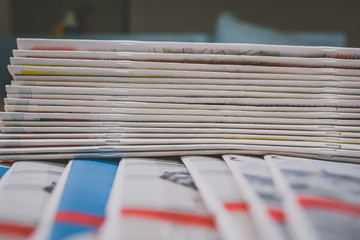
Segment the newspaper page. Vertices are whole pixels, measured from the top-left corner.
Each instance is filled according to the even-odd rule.
[[[75,85],[78,84],[91,85],[100,83],[109,84],[116,84],[139,83],[147,84],[151,83],[166,84],[213,84],[221,81],[221,84],[238,85],[279,86],[312,86],[335,87],[348,87],[359,88],[359,82],[354,78],[349,77],[345,78],[341,76],[321,75],[320,78],[298,79],[299,80],[294,79],[290,81],[289,79],[272,79],[268,76],[266,79],[262,78],[251,78],[229,79],[220,78],[216,79],[208,78],[196,78],[192,77],[186,78],[168,78],[130,77],[93,76],[78,76],[44,75],[13,75],[14,83],[19,82],[23,83],[28,82],[28,85],[35,85],[44,82],[48,83],[51,82],[64,82]]]
[[[136,151],[118,151],[120,149],[107,146],[98,147],[94,149],[77,149],[75,153],[73,147],[70,147],[67,152],[59,152],[50,147],[47,152],[31,153],[4,154],[0,156],[3,160],[12,161],[47,160],[63,160],[68,161],[69,159],[80,158],[95,159],[99,158],[113,160],[124,157],[172,157],[190,155],[213,155],[232,154],[255,155],[277,154],[280,155],[290,155],[295,157],[299,157],[317,159],[354,163],[359,163],[359,159],[350,150],[342,151],[343,150],[334,151],[330,149],[317,149],[293,147],[256,146],[251,145],[223,146],[222,150],[218,145],[205,148],[203,146],[199,147],[196,145],[195,147],[187,145],[184,149],[161,150],[158,149],[149,151],[140,151],[139,149]],[[161,146],[165,149],[165,148],[169,149],[169,146]]]
[[[104,107],[78,106],[74,104],[73,106],[35,105],[10,105],[6,104],[4,107],[7,112],[27,112],[50,113],[87,113],[102,114],[106,113],[111,114],[122,114],[137,115],[135,114],[172,115],[197,116],[220,116],[243,117],[264,117],[277,118],[318,119],[360,119],[360,113],[355,109],[353,113],[349,108],[348,112],[334,111],[322,111],[323,109],[319,108],[319,111],[302,111],[301,107],[299,107],[299,111],[295,108],[293,112],[290,111],[286,112],[257,111],[237,110],[224,110],[219,109],[215,110],[201,109],[178,109],[166,108],[126,107],[125,108],[119,107],[115,108],[109,107]],[[317,110],[315,108],[310,110]]]
[[[8,69],[11,75],[43,75],[50,76],[54,75],[73,76],[99,76],[122,77],[138,77],[142,78],[146,77],[151,78],[189,78],[212,79],[250,79],[295,80],[322,80],[326,79],[333,80],[339,80],[339,79],[351,81],[358,81],[360,76],[343,76],[321,75],[299,74],[285,74],[263,73],[252,73],[220,72],[193,71],[179,70],[167,70],[161,69],[161,63],[159,63],[158,69],[126,69],[110,68],[88,67],[75,67],[53,66],[10,65],[8,65]]]
[[[293,91],[298,92],[308,89],[313,92],[340,93],[354,93],[360,86],[360,81],[353,81],[329,79],[330,80],[295,80],[287,81],[289,80],[249,79],[216,79],[219,81],[215,81],[211,79],[182,79],[175,78],[171,79],[167,78],[153,78],[154,81],[136,78],[132,78],[126,82],[99,82],[94,81],[87,82],[65,81],[54,81],[47,79],[43,81],[39,80],[17,80],[11,81],[11,85],[30,86],[56,86],[79,87],[92,87],[137,88],[160,88],[155,84],[163,84],[164,88],[175,89],[173,88],[184,89],[204,89],[213,90],[219,87],[219,90],[229,90],[229,88],[233,87],[238,90],[250,89],[256,87],[263,87],[263,89],[272,90],[289,90],[290,87],[294,88]],[[16,75],[13,79],[19,79]]]
[[[223,155],[222,157],[226,162],[234,176],[238,184],[244,195],[244,197],[250,205],[250,210],[262,239],[291,239],[288,229],[286,215],[282,207],[282,201],[280,195],[275,188],[273,181],[265,161],[261,158],[242,155]]]
[[[108,211],[112,213],[106,221],[103,233],[100,238],[114,239],[118,237],[125,239],[219,239],[214,220],[212,216],[208,211],[189,173],[183,164],[173,159],[133,158],[123,158],[120,163],[111,196]]]
[[[69,94],[92,95],[106,95],[123,97],[126,96],[138,96],[138,98],[143,96],[174,97],[194,97],[209,98],[213,97],[218,98],[257,98],[261,100],[268,98],[287,99],[301,99],[310,100],[314,99],[329,100],[359,100],[360,96],[351,94],[332,92],[334,93],[323,92],[320,90],[308,93],[304,92],[294,92],[296,91],[290,92],[282,91],[284,92],[268,91],[260,91],[270,87],[259,87],[259,89],[255,91],[247,90],[240,90],[236,91],[228,90],[219,90],[185,89],[178,89],[144,88],[112,88],[78,87],[67,87],[61,86],[57,87],[53,86],[32,86],[6,85],[6,91],[11,94],[17,93],[18,94]],[[297,103],[296,105],[304,106],[306,104],[301,104]],[[292,105],[291,102],[284,105]],[[275,90],[280,88],[277,87],[273,87]],[[347,92],[351,93],[352,89]],[[287,89],[291,91],[291,87]]]
[[[69,39],[52,39],[30,38],[17,38],[17,44],[19,49],[27,49],[56,50],[61,51],[65,50],[72,51],[80,50],[93,51],[114,51],[116,52],[127,51],[171,53],[188,53],[195,54],[248,55],[273,56],[289,56],[312,57],[325,57],[353,59],[358,59],[360,54],[358,49],[354,48],[314,46],[301,46],[277,45],[259,44],[237,43],[202,43],[180,42],[161,42],[139,41],[117,40],[91,40]]]
[[[356,108],[345,108],[323,107],[299,107],[269,106],[253,106],[231,105],[202,104],[191,104],[169,103],[134,102],[130,101],[102,101],[72,100],[50,99],[37,99],[15,98],[4,98],[4,103],[7,105],[15,105],[52,106],[72,106],[95,107],[122,108],[135,108],[162,109],[166,109],[207,110],[215,110],[238,111],[268,112],[280,112],[284,113],[293,112],[309,112],[305,114],[312,112],[318,112],[330,115],[337,115],[334,113],[360,113],[360,109]]]
[[[39,222],[51,195],[64,169],[64,165],[55,163],[30,161],[32,162],[15,162],[0,181],[0,239],[27,239],[34,231]]]
[[[162,151],[165,155],[167,151],[179,151],[216,150],[221,154],[225,154],[227,150],[237,150],[240,152],[244,150],[250,151],[251,150],[265,152],[283,152],[289,154],[304,153],[315,154],[319,157],[327,158],[331,159],[338,156],[353,158],[355,162],[359,162],[357,158],[360,156],[359,146],[355,144],[341,144],[315,143],[311,144],[311,143],[302,142],[295,144],[291,141],[276,141],[254,140],[250,142],[238,141],[231,141],[219,143],[215,142],[199,143],[197,141],[190,143],[173,142],[169,144],[165,143],[160,143],[156,144],[151,142],[140,144],[118,145],[119,144],[111,145],[79,146],[68,146],[29,147],[7,148],[0,149],[0,153],[3,160],[20,160],[18,155],[23,154],[35,154],[66,153],[98,153],[117,152],[121,153],[136,152],[140,151],[144,153],[158,152]],[[8,155],[13,155],[14,159],[7,159]]]
[[[121,94],[119,91],[115,95],[111,95],[87,94],[82,93],[78,94],[70,93],[56,93],[56,94],[44,91],[36,93],[31,93],[32,89],[24,86],[22,88],[11,86],[7,86],[7,97],[10,98],[43,99],[57,99],[68,100],[72,99],[77,100],[100,101],[125,101],[148,102],[159,103],[204,104],[219,104],[242,105],[287,106],[306,106],[329,107],[347,107],[356,108],[360,106],[359,100],[353,99],[339,99],[333,94],[323,94],[321,99],[318,97],[313,99],[299,98],[291,98],[291,93],[285,98],[276,98],[275,94],[271,97],[262,97],[260,98],[255,96],[249,97],[218,97],[196,96],[157,96],[133,96]]]
[[[183,156],[181,158],[194,180],[210,211],[212,211],[215,215],[219,230],[223,233],[224,239],[237,239],[241,238],[248,239],[259,239],[258,233],[255,228],[253,220],[249,214],[249,207],[248,202],[245,201],[242,193],[237,186],[234,178],[223,160],[217,158],[202,156]]]
[[[197,136],[196,134],[192,136],[178,137],[172,134],[164,134],[156,137],[143,134],[144,138],[139,135],[136,137],[126,138],[126,135],[119,138],[104,138],[82,139],[52,139],[48,138],[45,142],[43,139],[0,139],[0,147],[8,148],[9,147],[25,147],[70,146],[90,146],[113,145],[117,146],[126,145],[147,145],[151,144],[155,145],[160,144],[166,144],[170,145],[175,144],[242,144],[265,145],[296,146],[309,147],[329,147],[332,145],[345,149],[360,150],[358,146],[360,143],[359,139],[353,138],[335,138],[329,139],[321,137],[286,136],[280,136],[282,135],[268,137],[268,135],[246,135],[224,136],[217,137],[212,135],[204,136]]]
[[[190,115],[180,115],[176,114],[170,115],[136,114],[118,114],[96,113],[93,114],[89,113],[47,113],[25,112],[0,112],[0,119],[6,121],[8,120],[13,121],[21,120],[40,121],[44,120],[65,121],[112,121],[135,122],[151,122],[198,123],[222,123],[224,126],[228,124],[246,124],[250,123],[257,124],[270,124],[301,125],[314,125],[347,126],[359,126],[360,122],[355,119],[338,119],[334,118],[314,119],[310,118],[305,120],[300,118],[265,117],[247,116],[212,116]]]
[[[285,67],[265,66],[242,65],[212,64],[203,64],[199,63],[195,64],[187,63],[183,63],[163,62],[159,64],[158,62],[135,61],[117,60],[103,60],[81,59],[64,59],[50,58],[46,59],[26,57],[10,57],[10,61],[11,65],[45,66],[61,66],[84,67],[118,68],[123,69],[153,69],[176,70],[201,71],[218,72],[231,72],[254,73],[269,73],[292,74],[308,74],[319,75],[326,74],[338,76],[360,76],[360,71],[355,69],[316,68]]]
[[[257,65],[262,66],[310,67],[325,68],[335,68],[356,69],[360,69],[360,61],[351,59],[340,59],[318,58],[287,57],[271,56],[241,55],[230,55],[208,54],[191,54],[169,53],[120,52],[83,51],[30,50],[13,50],[13,57],[47,58],[86,59],[103,60],[127,60],[142,61],[165,62],[188,63],[217,64]]]
[[[168,133],[166,129],[144,128],[149,132],[142,133],[136,130],[128,129],[124,131],[118,130],[120,131],[106,132],[107,128],[100,128],[98,132],[94,131],[92,132],[84,130],[74,133],[73,129],[76,129],[80,127],[59,127],[65,131],[57,129],[53,132],[52,128],[48,128],[48,131],[40,131],[36,132],[29,130],[28,134],[18,131],[9,131],[9,133],[4,133],[0,134],[0,139],[6,139],[10,140],[21,139],[25,140],[30,139],[99,139],[144,138],[231,138],[240,138],[241,135],[230,133],[231,134],[223,133],[200,133],[192,132],[192,130],[197,131],[197,129],[183,129],[185,133],[179,133],[182,129],[169,130]],[[309,136],[323,136],[323,141],[332,142],[344,142],[354,139],[357,143],[360,133],[356,132],[344,132],[344,138],[336,138],[331,133],[323,132],[309,132]],[[281,131],[271,130],[263,130],[264,134],[266,132],[275,136],[280,135]],[[294,136],[298,136],[307,135],[307,132],[288,131],[290,133],[294,133],[299,135],[291,135]],[[282,130],[282,133],[286,133],[287,131]],[[2,130],[8,128],[6,127],[0,129]],[[17,127],[13,128],[17,130]],[[84,126],[79,128],[85,128]],[[246,135],[246,130],[244,132]],[[309,139],[314,139],[310,137]]]
[[[159,63],[158,69],[124,69],[110,68],[88,67],[75,67],[53,66],[9,65],[8,66],[8,70],[13,77],[19,75],[54,76],[83,76],[106,77],[150,78],[178,78],[179,81],[186,78],[195,79],[205,79],[212,80],[213,83],[224,79],[234,80],[247,79],[280,80],[296,80],[319,81],[328,80],[355,81],[359,81],[359,76],[344,76],[322,75],[298,74],[255,73],[214,72],[198,71],[174,70],[165,70],[161,69],[161,63]]]
[[[358,136],[356,135],[360,130],[360,128],[355,126],[346,126],[326,124],[322,125],[293,124],[269,124],[229,123],[225,124],[221,123],[177,122],[134,122],[112,121],[75,121],[75,119],[66,121],[65,119],[36,119],[32,120],[28,119],[22,119],[16,115],[16,119],[7,118],[0,123],[0,127],[15,127],[10,132],[42,132],[46,131],[57,132],[61,131],[65,132],[84,133],[108,132],[119,133],[121,132],[128,133],[170,132],[175,133],[221,133],[230,134],[228,133],[258,134],[265,130],[274,133],[274,129],[280,133],[292,133],[292,135],[301,135],[316,136],[326,134],[333,137],[340,137],[343,133],[345,137]],[[29,131],[26,130],[26,127],[32,127]],[[1,116],[4,118],[8,116]],[[44,126],[45,130],[42,130]]]
[[[281,192],[284,199],[284,205],[288,214],[289,224],[295,239],[324,239],[328,240],[337,239],[357,239],[360,234],[359,226],[360,222],[359,211],[360,207],[359,188],[360,165],[356,164],[333,162],[273,155],[269,155],[264,157],[269,164],[276,186]]]

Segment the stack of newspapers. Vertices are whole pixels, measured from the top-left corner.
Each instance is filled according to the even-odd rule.
[[[18,39],[18,49],[14,50],[9,67],[13,80],[6,88],[5,112],[0,114],[1,124],[0,159],[7,160],[71,159],[77,157],[95,158],[178,156],[196,154],[208,155],[215,154],[273,154],[331,160],[358,162],[360,155],[360,59],[360,49],[352,48],[287,46],[277,45],[158,42],[50,39]]]
[[[75,159],[68,162],[32,161],[17,161],[9,167],[0,164],[0,239],[65,240],[111,240],[115,239],[134,240],[167,240],[171,239],[190,240],[236,240],[240,239],[253,240],[349,240],[360,239],[360,186],[359,182],[360,164],[318,160],[276,155],[267,155],[260,157],[241,155],[227,155],[207,156],[194,155],[166,158],[123,158],[119,161],[104,161],[100,159]]]

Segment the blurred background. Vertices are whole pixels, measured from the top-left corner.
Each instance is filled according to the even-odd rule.
[[[4,85],[10,82],[11,78],[6,69],[12,49],[16,48],[16,37],[23,37],[108,39],[181,41],[257,43],[305,45],[318,45],[360,47],[360,37],[358,13],[360,9],[360,0],[345,0],[341,1],[333,0],[232,0],[212,1],[190,0],[101,0],[63,0],[59,1],[37,0],[0,0],[0,75],[2,83],[0,91],[1,99],[5,97]]]

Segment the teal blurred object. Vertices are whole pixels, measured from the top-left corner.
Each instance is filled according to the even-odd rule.
[[[10,56],[12,56],[12,50],[17,48],[16,41],[16,37],[12,36],[2,35],[0,35],[0,77],[1,81],[0,88],[0,96],[2,100],[5,96],[5,85],[10,83],[11,77],[9,73],[8,72],[7,67],[10,63]]]
[[[256,25],[239,19],[229,12],[223,12],[218,18],[216,24],[214,36],[214,41],[224,43],[245,43],[285,45],[294,45],[317,46],[330,46],[345,47],[347,41],[345,33],[339,32],[298,32],[292,31],[286,32],[265,26]]]

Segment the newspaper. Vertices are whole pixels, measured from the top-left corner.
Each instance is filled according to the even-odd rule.
[[[74,104],[73,106],[63,106],[43,105],[39,106],[33,105],[10,105],[6,104],[4,107],[7,112],[27,112],[50,113],[83,113],[106,114],[104,113],[113,114],[120,114],[135,115],[139,114],[144,115],[172,115],[195,116],[218,116],[241,117],[262,117],[275,118],[320,119],[360,119],[360,113],[331,111],[329,112],[319,112],[313,111],[309,112],[305,111],[293,112],[281,112],[261,111],[227,110],[187,109],[155,108],[145,108],[146,106],[139,108],[134,108],[130,107],[126,108],[116,107],[118,108],[106,107],[96,107],[78,106]],[[346,111],[352,111],[350,109]]]
[[[328,113],[334,115],[337,113],[360,113],[360,109],[356,108],[315,107],[299,107],[269,106],[257,106],[235,105],[206,104],[192,104],[170,103],[137,102],[125,101],[100,101],[78,100],[45,99],[8,98],[4,98],[4,103],[7,105],[33,105],[40,106],[44,105],[53,106],[73,106],[96,107],[123,108],[137,108],[160,109],[188,109],[211,110],[253,111],[256,112],[280,112],[284,113],[291,112],[320,112],[326,114]]]
[[[360,77],[358,76],[343,76],[321,75],[297,74],[284,74],[262,73],[245,73],[223,72],[188,71],[184,70],[165,70],[161,69],[161,63],[159,63],[158,69],[124,69],[110,68],[88,67],[82,67],[38,66],[8,65],[8,70],[12,76],[19,75],[43,75],[50,76],[54,75],[71,76],[102,76],[119,77],[162,78],[188,78],[211,79],[236,79],[250,79],[293,80],[322,80],[326,79],[331,80],[359,81]]]
[[[67,51],[45,50],[13,50],[13,57],[47,58],[85,59],[110,60],[125,60],[142,61],[165,62],[190,63],[215,64],[227,64],[248,65],[294,67],[307,67],[330,68],[360,69],[360,61],[356,60],[348,59],[313,58],[292,57],[270,56],[244,55],[231,55],[209,54],[194,54],[172,53],[131,52],[113,52],[91,51]]]
[[[250,150],[266,152],[270,151],[291,153],[301,153],[316,154],[321,156],[324,158],[329,158],[339,156],[354,158],[358,157],[360,153],[358,149],[358,145],[353,144],[340,144],[314,143],[313,147],[311,147],[311,143],[296,143],[289,141],[274,141],[255,140],[248,142],[244,141],[231,141],[231,143],[224,142],[220,143],[177,143],[174,140],[173,144],[163,144],[149,143],[130,145],[108,145],[86,146],[50,147],[34,147],[6,148],[0,149],[0,153],[3,160],[15,160],[5,158],[10,155],[32,154],[69,153],[87,153],[92,152],[97,153],[102,152],[106,153],[107,152],[137,152],[135,151],[148,152],[156,151],[158,152],[162,151],[165,153],[168,151],[211,150],[221,150],[220,153],[225,154],[227,150],[238,150],[239,152],[243,150]]]
[[[359,76],[344,76],[322,75],[296,74],[285,74],[263,73],[244,73],[222,72],[187,71],[185,70],[165,70],[161,69],[161,62],[158,67],[160,69],[122,69],[110,68],[88,67],[82,67],[38,66],[9,65],[8,69],[12,76],[21,75],[52,76],[82,76],[113,77],[149,78],[177,78],[179,81],[186,78],[195,79],[207,79],[210,81],[215,82],[224,79],[224,81],[229,80],[253,79],[276,80],[293,80],[322,81],[326,80],[343,81],[359,81]]]
[[[57,99],[68,100],[72,99],[77,100],[100,101],[127,101],[146,102],[161,103],[202,104],[247,105],[281,106],[308,106],[331,107],[349,107],[356,108],[360,106],[359,100],[353,99],[350,100],[346,99],[337,99],[336,96],[329,94],[323,94],[321,98],[308,99],[304,98],[290,98],[293,94],[288,94],[289,97],[285,98],[253,97],[219,97],[183,96],[179,97],[167,96],[125,96],[118,91],[117,92],[118,95],[107,95],[85,94],[76,94],[72,93],[68,94],[56,93],[57,94],[44,92],[40,93],[31,93],[31,89],[18,86],[15,89],[14,86],[8,86],[9,90],[7,94],[8,98],[44,99]],[[274,93],[273,97],[279,93]],[[21,93],[18,93],[19,89]]]
[[[181,149],[169,150],[168,145],[166,150],[140,151],[141,150],[136,151],[120,152],[110,148],[104,152],[105,146],[102,147],[102,151],[98,150],[94,152],[94,148],[91,152],[87,150],[74,152],[73,149],[66,153],[53,151],[53,149],[49,149],[50,153],[44,153],[18,154],[1,155],[2,160],[10,161],[47,160],[67,160],[77,158],[95,159],[99,158],[112,160],[124,157],[163,157],[191,155],[213,155],[232,154],[255,155],[262,155],[271,154],[286,155],[298,157],[302,157],[322,160],[326,159],[334,161],[359,163],[358,157],[356,155],[352,155],[347,150],[345,155],[343,150],[335,151],[328,149],[320,149],[314,150],[310,148],[297,148],[293,147],[289,148],[283,147],[273,147],[245,145],[241,146],[230,146],[225,149],[219,149],[219,147],[208,149],[201,147],[201,149],[196,148],[191,148],[187,145],[187,150]]]
[[[52,121],[51,119],[45,119],[25,120],[18,118],[20,119],[8,119],[1,121],[0,126],[4,126],[2,129],[9,132],[44,132],[48,131],[57,132],[61,131],[66,132],[73,132],[92,133],[105,131],[117,133],[124,132],[144,133],[149,132],[167,132],[165,131],[181,133],[183,132],[206,133],[252,133],[256,134],[261,133],[262,130],[269,131],[276,130],[276,131],[288,133],[287,130],[292,130],[297,131],[292,135],[302,135],[301,132],[305,135],[317,135],[316,131],[324,132],[330,136],[339,137],[345,134],[344,137],[350,137],[359,132],[360,128],[356,126],[338,126],[329,124],[323,125],[316,125],[298,124],[294,125],[278,124],[271,124],[225,123],[203,123],[199,122],[195,123],[187,122],[134,122],[112,121],[75,121],[75,119],[61,119]],[[85,127],[89,130],[87,132]]]
[[[257,91],[245,90],[231,91],[233,90],[212,90],[190,89],[169,89],[155,88],[112,88],[78,87],[64,87],[42,86],[30,86],[6,85],[6,91],[11,94],[17,93],[18,94],[69,94],[92,95],[128,96],[139,96],[178,97],[195,97],[210,98],[208,97],[219,98],[227,97],[236,98],[257,98],[261,100],[268,98],[283,99],[300,99],[309,100],[318,99],[334,101],[341,100],[359,100],[360,98],[358,95],[354,95],[341,93],[342,94],[323,92],[319,89],[318,92],[300,92],[300,93],[287,89],[291,92],[282,92],[266,91],[262,91],[261,86]],[[351,92],[352,90],[347,91]]]
[[[166,89],[189,90],[200,90],[217,91],[221,90],[226,91],[243,91],[266,92],[285,93],[283,92],[292,93],[331,94],[351,94],[355,95],[359,92],[358,88],[327,87],[322,87],[314,86],[309,87],[297,86],[251,86],[246,85],[244,86],[239,84],[233,85],[220,85],[219,82],[212,84],[198,85],[200,84],[182,84],[184,83],[176,84],[136,84],[130,83],[126,84],[102,83],[89,83],[59,82],[48,82],[38,81],[34,82],[26,81],[12,81],[10,85],[21,86],[45,86],[72,87],[76,88],[81,87],[112,88],[125,89],[153,89],[155,90],[160,89],[164,90]],[[233,94],[229,93],[230,97]]]
[[[264,157],[268,161],[276,186],[281,192],[284,198],[284,205],[287,211],[291,230],[296,239],[357,239],[360,233],[358,227],[360,223],[359,212],[360,201],[359,200],[359,176],[360,170],[359,165],[354,164],[322,161],[317,161],[313,159],[306,159],[273,155],[269,155]]]
[[[241,238],[248,239],[259,239],[258,233],[255,228],[253,220],[249,215],[249,208],[248,203],[244,200],[242,192],[236,188],[235,180],[226,164],[220,159],[202,156],[183,156],[181,158],[194,180],[210,211],[215,215],[219,231],[222,232],[224,239],[237,239]]]
[[[18,127],[3,127],[0,129],[3,133],[0,134],[0,139],[82,139],[94,139],[101,138],[105,139],[128,138],[208,138],[238,138],[244,134],[251,134],[260,135],[262,134],[273,135],[274,137],[281,136],[288,134],[291,136],[309,136],[312,140],[311,136],[322,137],[324,141],[350,142],[351,139],[358,141],[360,134],[359,132],[340,132],[302,131],[298,131],[255,129],[210,129],[209,131],[205,128],[151,128],[110,128],[92,127],[90,131],[86,131],[86,127],[80,127],[27,127],[26,129]],[[341,134],[342,138],[338,138]]]
[[[90,86],[98,83],[111,84],[118,83],[116,84],[137,83],[141,83],[145,84],[149,83],[156,84],[154,83],[163,84],[213,84],[221,81],[221,84],[239,85],[268,86],[305,86],[340,87],[359,88],[359,82],[351,78],[344,78],[340,76],[321,75],[321,79],[314,78],[294,80],[284,79],[269,79],[271,78],[263,79],[259,78],[245,79],[242,78],[238,79],[226,79],[220,78],[216,79],[206,78],[166,78],[130,77],[93,76],[70,76],[48,75],[13,75],[14,83],[18,81],[23,83],[28,82],[29,85],[35,85],[44,82],[48,83],[51,82],[65,82],[68,84],[82,84]]]
[[[219,239],[216,229],[216,225],[211,214],[208,211],[190,175],[184,165],[175,160],[168,160],[145,158],[123,158],[120,163],[107,210],[109,217],[106,221],[100,239],[171,239],[175,236],[179,239]]]
[[[9,147],[28,147],[35,146],[39,147],[44,146],[86,146],[111,145],[115,146],[128,145],[137,145],[178,144],[239,144],[262,145],[296,146],[304,147],[306,146],[310,147],[339,148],[345,149],[360,150],[360,140],[356,138],[333,138],[313,137],[291,136],[280,136],[282,135],[268,137],[268,135],[242,135],[222,136],[218,137],[215,135],[200,136],[198,135],[177,137],[176,135],[170,134],[165,134],[158,136],[145,136],[140,136],[127,138],[126,133],[118,138],[113,138],[75,139],[46,139],[46,141],[43,139],[0,139],[0,147],[8,148]]]
[[[355,119],[334,119],[330,118],[326,119],[309,119],[305,120],[298,118],[264,117],[255,117],[257,116],[249,117],[216,116],[186,115],[179,115],[175,114],[169,115],[135,114],[107,114],[93,113],[95,114],[87,113],[42,113],[20,112],[2,112],[0,115],[0,120],[8,120],[12,121],[23,120],[39,121],[43,120],[50,121],[48,120],[69,121],[121,121],[128,122],[132,121],[137,122],[173,122],[196,123],[224,123],[224,125],[228,123],[243,123],[266,124],[285,124],[289,125],[293,124],[295,125],[299,124],[300,125],[304,124],[309,125],[315,124],[322,125],[353,126],[359,126],[360,122]]]
[[[27,239],[34,231],[49,200],[49,198],[57,183],[64,169],[64,165],[55,163],[41,162],[15,162],[0,181],[0,221],[1,219],[0,236],[1,239]]]
[[[215,54],[227,55],[225,54],[240,55],[281,56],[321,57],[348,58],[358,59],[360,54],[358,49],[354,48],[333,47],[313,46],[289,46],[285,45],[281,46],[277,45],[234,43],[201,43],[179,42],[160,42],[138,41],[114,40],[97,40],[63,39],[17,38],[17,44],[19,49],[65,50],[108,51],[114,51],[116,52],[127,51],[172,53]]]
[[[282,207],[282,202],[279,194],[275,188],[274,184],[267,166],[265,162],[262,158],[253,157],[242,155],[222,155],[223,158],[229,167],[244,195],[244,197],[250,205],[250,212],[253,217],[259,232],[263,239],[292,239],[290,237],[286,220],[286,215]]]
[[[144,88],[148,87],[157,88],[161,87],[154,84],[163,84],[167,88],[199,89],[200,87],[204,87],[204,89],[213,89],[219,86],[223,90],[229,89],[231,86],[235,86],[239,89],[252,86],[284,87],[282,89],[287,89],[290,87],[295,87],[294,91],[298,91],[302,89],[312,89],[313,92],[318,88],[317,92],[321,91],[331,93],[336,92],[340,89],[341,91],[350,93],[357,90],[352,88],[360,88],[360,81],[344,81],[331,79],[318,81],[318,80],[267,80],[251,79],[216,79],[219,81],[214,81],[211,79],[193,79],[175,78],[171,79],[167,78],[153,78],[153,81],[149,80],[147,81],[142,78],[133,78],[124,83],[102,82],[95,82],[94,80],[89,82],[65,81],[54,81],[46,79],[46,81],[32,80],[17,80],[11,81],[11,85],[32,86],[57,86],[80,87],[111,87],[118,88],[120,87],[127,88],[131,87]],[[18,78],[16,75],[14,78]]]
[[[44,59],[40,58],[18,57],[10,57],[10,61],[11,65],[43,66],[61,66],[84,67],[118,68],[123,69],[152,69],[175,70],[201,71],[218,72],[230,72],[253,73],[271,73],[294,74],[332,75],[337,76],[360,76],[360,70],[350,69],[322,68],[286,67],[264,66],[242,65],[211,64],[203,64],[199,63],[195,64],[188,63],[158,62],[135,61],[117,60],[102,60],[80,59],[62,59],[50,58]]]

